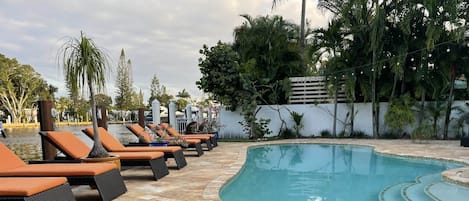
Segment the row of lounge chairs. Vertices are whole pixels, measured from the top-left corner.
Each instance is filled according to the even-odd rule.
[[[96,188],[102,201],[111,200],[125,193],[127,190],[122,177],[115,165],[107,163],[80,163],[82,158],[90,152],[90,148],[79,139],[70,131],[45,131],[39,133],[42,138],[52,144],[63,153],[65,157],[59,157],[51,161],[34,161],[27,164],[23,161],[4,145],[0,142],[0,158],[2,162],[0,166],[0,200],[8,200],[63,201],[75,200],[69,185],[89,185]],[[107,131],[103,128],[98,129],[103,146],[113,155],[118,155],[122,166],[149,166],[153,173],[153,178],[157,180],[169,174],[165,159],[174,158],[177,170],[187,165],[182,147],[177,146],[157,147],[151,147],[146,144],[142,146],[124,146]],[[218,144],[214,135],[207,134],[205,135],[181,135],[189,144],[189,148],[195,148],[198,157],[203,154],[201,142],[205,143],[208,151]],[[128,129],[137,136],[146,136],[151,144],[151,136],[140,125],[128,125]],[[161,126],[174,135],[180,135],[177,131],[171,128],[166,123]],[[92,127],[82,130],[88,137],[93,138],[94,134]],[[148,126],[157,134],[162,132],[154,124]]]

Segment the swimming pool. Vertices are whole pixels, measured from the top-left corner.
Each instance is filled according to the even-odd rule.
[[[444,170],[458,167],[462,165],[442,161],[417,159],[376,154],[371,147],[347,145],[317,144],[283,144],[254,147],[249,149],[245,164],[236,177],[225,185],[220,192],[220,198],[224,201],[246,200],[259,201],[295,201],[299,200],[310,201],[368,201],[383,200],[388,201],[401,200],[405,197],[409,200],[426,200],[424,196],[428,195],[437,197],[443,194],[440,189],[447,187],[446,183],[442,182],[440,174]]]

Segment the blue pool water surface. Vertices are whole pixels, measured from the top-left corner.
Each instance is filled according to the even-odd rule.
[[[462,166],[458,164],[434,160],[417,159],[376,154],[371,147],[346,145],[312,144],[287,144],[283,145],[273,145],[250,148],[247,154],[246,163],[236,177],[224,186],[220,192],[220,198],[224,201],[377,201],[384,190],[393,185],[401,185],[395,193],[400,195],[403,188],[413,191],[414,186],[409,188],[408,185],[416,182],[416,178],[427,175],[432,179],[442,179],[438,174],[445,170]],[[420,187],[423,194],[425,187]]]

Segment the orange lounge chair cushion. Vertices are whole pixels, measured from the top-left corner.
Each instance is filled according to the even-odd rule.
[[[48,138],[56,144],[60,150],[62,150],[71,157],[75,159],[79,159],[85,157],[90,153],[91,149],[70,131],[49,131],[47,132],[46,133]]]
[[[149,143],[153,141],[153,140],[149,133],[146,132],[140,125],[136,124],[132,125],[129,125],[128,128],[134,133],[139,136],[143,137],[146,143]]]
[[[0,196],[21,196],[25,197],[34,195],[38,193],[46,191],[53,188],[61,185],[67,182],[67,179],[63,177],[36,177],[32,178],[16,177],[7,177],[3,178],[0,178]]]
[[[26,163],[23,161],[5,145],[4,144],[0,142],[0,162],[1,160],[0,167],[0,171],[26,166]]]
[[[51,177],[74,176],[93,176],[101,174],[109,171],[116,168],[115,164],[105,163],[94,164],[92,163],[50,163],[48,164],[33,164],[8,170],[4,170],[0,171],[0,176],[44,176]]]
[[[112,151],[120,150],[125,149],[125,146],[123,145],[111,135],[108,131],[101,127],[99,127],[98,130],[101,141],[103,145],[107,150]],[[94,136],[94,132],[92,127],[87,127],[86,129],[85,127],[85,132],[89,134],[90,136]]]
[[[168,133],[174,136],[179,136],[185,139],[196,139],[209,140],[212,136],[213,138],[212,134],[197,134],[185,135],[181,135],[178,131],[171,127],[166,123],[162,123],[162,127],[168,131]]]
[[[124,146],[117,140],[107,131],[103,128],[99,126],[99,132],[102,143],[105,148],[110,151],[115,152],[135,152],[133,151],[142,152],[148,152],[153,151],[164,152],[168,152],[172,153],[179,150],[182,150],[181,147],[176,146],[158,147],[126,147]],[[92,136],[94,136],[93,133],[94,133],[92,128],[89,127],[84,130]]]
[[[91,149],[70,131],[48,131],[47,134],[48,138],[54,142],[57,146],[67,154],[74,159],[80,159],[87,156]],[[135,153],[129,152],[125,152],[127,153],[122,152],[116,153],[111,152],[108,154],[115,155],[119,155],[120,159],[127,160],[149,160],[162,157],[164,156],[164,153],[160,152]]]

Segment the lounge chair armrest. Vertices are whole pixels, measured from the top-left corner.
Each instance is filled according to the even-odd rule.
[[[39,164],[56,163],[81,163],[81,161],[79,160],[31,160],[33,161],[28,161],[29,164]]]

